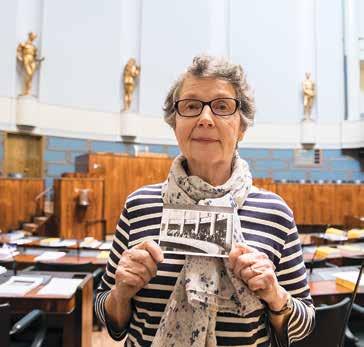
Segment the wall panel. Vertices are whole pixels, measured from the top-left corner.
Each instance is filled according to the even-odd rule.
[[[16,65],[16,22],[18,2],[17,0],[4,0],[0,2],[0,41],[1,45],[0,66],[0,96],[9,97],[15,97]],[[0,119],[1,121],[1,114]]]
[[[111,0],[102,3],[96,0],[84,0],[74,1],[70,0],[58,1],[44,0],[42,52],[46,59],[43,63],[40,79],[40,99],[43,103],[78,107],[103,111],[119,111],[121,106],[120,94],[121,74],[123,69],[121,55],[121,3],[117,0]]]
[[[216,7],[211,7],[208,0],[167,1],[159,0],[143,2],[142,17],[141,59],[142,69],[140,81],[140,112],[149,115],[161,115],[164,99],[172,83],[185,69],[192,61],[192,57],[203,52],[211,52],[211,41],[217,31],[210,29],[217,24],[212,20],[216,15]],[[224,7],[222,7],[222,16],[224,16]]]

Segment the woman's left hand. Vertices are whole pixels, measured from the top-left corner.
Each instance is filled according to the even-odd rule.
[[[279,285],[275,272],[275,267],[266,254],[244,244],[237,244],[230,252],[229,257],[230,267],[236,276],[245,282],[247,285],[258,297],[266,302],[271,310],[279,311],[284,306],[287,300],[287,293],[285,289]]]

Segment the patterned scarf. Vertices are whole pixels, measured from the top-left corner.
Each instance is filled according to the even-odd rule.
[[[237,278],[229,268],[227,258],[196,256],[186,256],[185,264],[180,274],[165,310],[155,337],[152,344],[153,347],[183,347],[187,346],[198,347],[213,347],[217,346],[215,330],[217,312],[231,313],[243,316],[263,307],[260,301],[241,280]],[[214,187],[196,176],[188,176],[185,169],[186,159],[181,155],[176,158],[172,164],[168,179],[162,189],[163,203],[168,204],[178,204],[182,205],[191,204],[234,207],[234,221],[233,242],[244,242],[239,219],[236,208],[241,208],[252,186],[252,180],[248,165],[245,161],[240,158],[238,152],[234,152],[232,174],[228,181],[223,185]]]

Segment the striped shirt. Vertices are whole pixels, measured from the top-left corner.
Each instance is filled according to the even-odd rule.
[[[160,229],[163,205],[161,194],[161,184],[144,186],[133,193],[128,197],[118,223],[114,237],[105,273],[99,287],[95,302],[95,310],[98,317],[107,327],[111,337],[116,340],[121,340],[127,335],[126,346],[150,346],[158,328],[162,316],[179,274],[184,264],[184,256],[167,254],[163,263],[158,264],[157,276],[134,297],[132,302],[133,312],[128,325],[123,331],[114,331],[105,317],[104,303],[106,298],[115,282],[115,271],[120,258],[123,251],[143,241],[152,239],[158,241]],[[249,194],[242,208],[238,210],[243,234],[247,244],[267,254],[270,259],[274,263],[279,284],[285,288],[293,297],[293,310],[288,322],[287,331],[288,341],[293,342],[307,336],[314,326],[314,309],[310,295],[306,277],[306,271],[303,260],[301,247],[292,212],[278,195],[264,190],[253,189]],[[225,313],[218,313],[216,325],[217,346],[271,346],[272,340],[267,312],[263,310],[257,310],[244,317]]]

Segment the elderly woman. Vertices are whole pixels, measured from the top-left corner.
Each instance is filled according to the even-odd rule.
[[[165,120],[173,128],[181,153],[173,162],[166,182],[141,188],[128,197],[117,226],[106,270],[95,303],[96,312],[100,320],[105,324],[112,338],[120,340],[127,336],[126,346],[258,346],[287,345],[306,336],[312,330],[314,323],[314,310],[307,283],[301,248],[292,212],[278,195],[254,187],[247,163],[239,157],[237,146],[254,117],[254,102],[241,67],[225,60],[207,56],[197,56],[187,70],[172,87],[165,101]],[[234,231],[234,245],[226,259],[163,253],[158,244],[163,204],[202,204],[200,203],[229,205],[235,208],[238,224]]]

